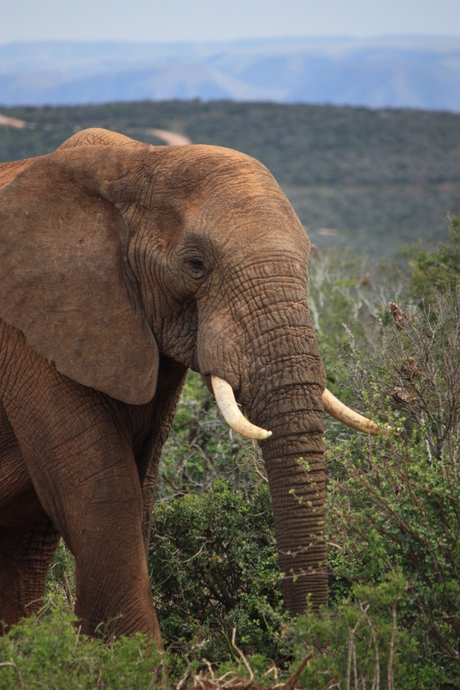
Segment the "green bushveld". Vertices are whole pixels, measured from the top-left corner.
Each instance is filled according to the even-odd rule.
[[[182,688],[200,671],[209,672],[209,663],[217,677],[230,671],[268,685],[287,679],[309,653],[313,654],[296,682],[304,688],[440,689],[460,686],[460,488],[459,477],[460,395],[460,294],[457,286],[460,218],[451,220],[449,244],[430,249],[414,246],[396,261],[367,276],[364,259],[330,250],[312,257],[310,283],[313,316],[331,388],[347,402],[380,422],[386,431],[377,438],[367,438],[328,420],[326,426],[327,495],[330,607],[319,617],[309,612],[293,621],[283,612],[269,492],[260,452],[252,442],[236,437],[219,416],[213,399],[196,373],[189,376],[163,457],[152,524],[152,547],[149,559],[153,595],[168,650],[161,657],[141,635],[129,640],[89,640],[80,635],[72,613],[74,578],[71,554],[61,545],[50,573],[46,603],[41,616],[23,621],[0,640],[0,688],[24,687],[77,688],[145,688],[182,681]]]

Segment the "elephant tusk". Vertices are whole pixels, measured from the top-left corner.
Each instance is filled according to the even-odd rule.
[[[224,380],[211,374],[211,382],[217,405],[225,420],[234,431],[246,437],[258,440],[263,440],[269,438],[273,432],[265,430],[250,423],[243,415],[237,405],[232,387]]]
[[[369,433],[372,435],[379,435],[379,426],[372,421],[360,415],[349,408],[342,403],[331,393],[326,388],[323,393],[324,410],[326,412],[337,420],[348,426],[364,433]]]

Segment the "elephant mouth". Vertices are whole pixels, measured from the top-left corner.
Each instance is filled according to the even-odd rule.
[[[238,407],[232,387],[229,383],[217,376],[211,375],[211,383],[217,405],[224,419],[234,431],[246,437],[258,440],[265,440],[271,436],[272,432],[264,429],[253,424],[246,419]],[[323,395],[324,411],[345,425],[361,432],[378,436],[380,429],[377,424],[352,410],[339,401],[329,390],[325,389]]]

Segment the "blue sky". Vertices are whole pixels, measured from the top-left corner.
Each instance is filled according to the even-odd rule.
[[[162,0],[0,0],[0,42],[48,40],[114,40],[163,42],[229,40],[249,38],[299,36],[343,36],[364,37],[403,34],[460,36],[460,0]]]

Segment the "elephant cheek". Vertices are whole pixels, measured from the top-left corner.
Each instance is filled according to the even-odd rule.
[[[212,374],[220,377],[229,383],[235,392],[240,389],[240,370],[243,356],[237,357],[235,343],[238,339],[235,333],[235,324],[226,316],[215,315],[212,319],[201,321],[197,336],[197,355],[198,369],[211,393],[213,392],[210,380]]]

